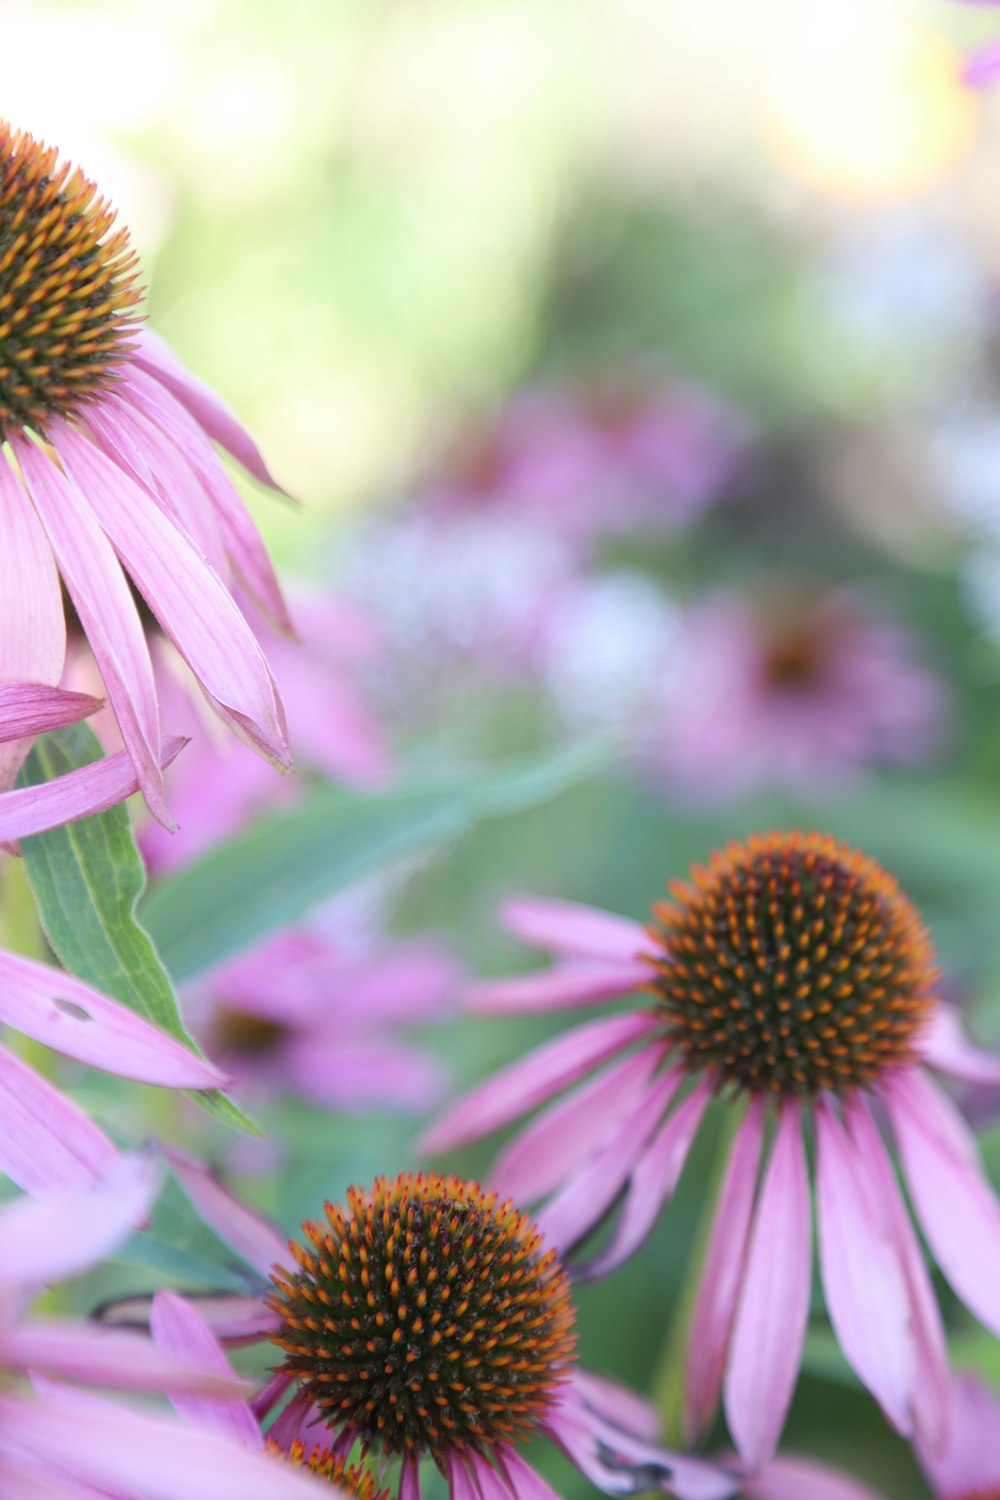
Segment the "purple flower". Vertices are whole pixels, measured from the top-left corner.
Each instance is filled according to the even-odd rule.
[[[187,372],[159,339],[139,327],[137,267],[124,230],[113,228],[113,214],[80,172],[59,161],[58,153],[0,121],[0,210],[9,231],[0,265],[0,328],[5,352],[0,381],[0,680],[58,684],[64,667],[65,633],[60,578],[87,636],[146,801],[156,816],[169,825],[163,794],[158,706],[149,655],[129,577],[189,665],[211,705],[237,735],[279,765],[289,763],[281,706],[265,658],[224,581],[232,574],[282,629],[289,623],[266,551],[212,444],[216,440],[264,484],[274,485],[253,442],[217,396]],[[9,756],[2,770],[9,785],[17,765]]]
[[[704,802],[741,797],[761,784],[798,785],[813,793],[848,781],[864,768],[882,762],[922,764],[941,746],[949,716],[945,686],[917,661],[913,641],[903,628],[880,617],[859,594],[844,591],[819,595],[778,586],[763,603],[723,593],[693,608],[671,642],[670,669],[662,674],[661,694],[644,734],[644,754],[655,773],[673,793]]]
[[[489,1180],[498,1191],[528,1203],[544,1200],[538,1223],[563,1255],[572,1251],[624,1194],[610,1242],[584,1270],[606,1275],[637,1251],[669,1201],[710,1101],[731,1112],[735,1129],[698,1290],[687,1355],[687,1424],[692,1437],[707,1428],[722,1391],[729,1426],[742,1458],[753,1471],[772,1457],[796,1382],[809,1312],[812,1258],[811,1199],[816,1199],[820,1267],[828,1312],[847,1359],[897,1429],[939,1449],[947,1437],[948,1381],[942,1320],[908,1209],[898,1187],[883,1132],[896,1143],[917,1220],[939,1266],[961,1300],[991,1331],[1000,1334],[1000,1205],[983,1173],[972,1133],[928,1071],[999,1086],[1000,1062],[964,1041],[953,1013],[939,1002],[932,946],[918,914],[894,880],[871,860],[824,836],[789,833],[754,837],[717,854],[655,907],[649,927],[591,908],[523,897],[507,905],[505,923],[517,936],[559,954],[557,966],[543,974],[479,984],[469,997],[473,1010],[502,1013],[573,1009],[644,989],[648,1003],[577,1027],[471,1090],[425,1136],[426,1150],[449,1150],[546,1106],[504,1149]],[[811,1175],[804,1150],[807,1132],[816,1140],[816,1166]]]

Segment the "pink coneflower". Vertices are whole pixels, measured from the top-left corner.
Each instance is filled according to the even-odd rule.
[[[406,1036],[405,1027],[441,1020],[449,1010],[460,980],[457,964],[440,946],[427,939],[362,945],[301,928],[286,932],[216,972],[184,1001],[193,1029],[208,1051],[252,1096],[281,1092],[310,1100],[324,1108],[353,1112],[381,1108],[423,1112],[440,1100],[445,1075],[438,1058]]]
[[[326,1204],[323,1220],[302,1225],[302,1239],[285,1242],[273,1227],[232,1196],[206,1167],[168,1150],[172,1168],[206,1223],[269,1281],[261,1299],[223,1299],[213,1311],[219,1336],[239,1342],[267,1336],[285,1356],[252,1405],[258,1416],[267,1416],[292,1392],[269,1432],[285,1451],[317,1445],[345,1457],[355,1445],[400,1463],[398,1500],[421,1500],[421,1461],[433,1459],[454,1500],[555,1500],[554,1493],[522,1456],[519,1445],[530,1438],[553,1442],[596,1487],[610,1494],[634,1494],[639,1485],[694,1500],[726,1500],[740,1489],[733,1469],[669,1452],[655,1442],[656,1417],[638,1397],[577,1367],[568,1277],[529,1217],[461,1178],[409,1173],[377,1179],[370,1190],[351,1188],[345,1205]]]
[[[932,945],[920,917],[897,883],[873,861],[824,835],[792,832],[757,836],[715,855],[655,906],[648,926],[584,906],[522,897],[507,906],[506,924],[518,936],[551,949],[563,960],[549,973],[480,985],[470,999],[474,1010],[503,1013],[572,1009],[645,989],[647,1004],[575,1028],[471,1091],[426,1136],[424,1148],[438,1152],[481,1137],[542,1104],[548,1107],[504,1149],[490,1181],[527,1204],[546,1199],[538,1223],[565,1256],[625,1194],[610,1243],[589,1264],[590,1274],[606,1274],[636,1251],[670,1199],[708,1105],[714,1098],[738,1120],[693,1312],[687,1360],[687,1420],[691,1436],[706,1429],[722,1390],[729,1426],[744,1462],[756,1470],[772,1456],[796,1382],[809,1312],[812,1256],[811,1197],[816,1197],[820,1265],[828,1312],[846,1357],[898,1430],[939,1446],[948,1431],[948,1385],[941,1315],[881,1131],[888,1126],[898,1150],[916,1216],[943,1274],[976,1317],[1000,1334],[1000,1205],[982,1171],[971,1131],[928,1071],[1000,1086],[1000,1062],[964,1042],[951,1011],[939,1003]],[[808,1133],[816,1143],[813,1183],[804,1146]],[[553,1097],[583,1079],[582,1086],[552,1105]]]
[[[14,660],[2,659],[6,679],[56,684],[64,670],[65,634],[60,577],[86,633],[145,798],[155,815],[169,823],[163,800],[157,701],[145,637],[128,579],[132,581],[199,681],[207,699],[239,737],[281,765],[288,760],[281,706],[261,651],[224,581],[230,572],[282,627],[288,620],[264,546],[212,447],[215,439],[266,485],[273,483],[253,442],[213,392],[192,377],[158,339],[139,327],[136,263],[125,230],[113,228],[113,214],[80,172],[59,161],[58,152],[0,121],[0,215],[5,229],[0,271],[0,638],[14,645]]]
[[[949,716],[946,689],[917,659],[913,641],[904,628],[880,617],[860,594],[847,591],[818,593],[779,583],[758,600],[724,593],[693,607],[671,641],[670,670],[663,673],[659,701],[645,725],[643,754],[665,788],[675,795],[702,802],[739,798],[760,785],[797,786],[815,794],[846,783],[867,767],[881,763],[920,764],[940,747]]]

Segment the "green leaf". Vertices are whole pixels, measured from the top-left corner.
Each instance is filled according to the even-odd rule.
[[[137,922],[134,911],[145,884],[145,870],[133,839],[129,817],[124,804],[107,811],[20,841],[24,865],[46,937],[57,958],[68,971],[121,1002],[194,1051],[200,1051],[184,1027],[170,979],[147,932]],[[39,785],[95,761],[103,752],[91,728],[79,723],[36,740],[20,777],[24,785]],[[220,1091],[192,1091],[192,1097],[218,1119],[254,1132],[254,1125]]]
[[[321,901],[391,861],[460,836],[481,819],[521,811],[547,801],[604,764],[609,754],[603,740],[485,771],[422,781],[369,798],[328,786],[312,789],[290,811],[267,817],[245,833],[154,888],[144,906],[143,917],[171,974],[180,982],[253,945],[269,933],[298,920]]]

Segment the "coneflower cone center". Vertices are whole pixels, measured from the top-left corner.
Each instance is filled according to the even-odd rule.
[[[286,1354],[281,1369],[301,1381],[301,1398],[316,1403],[328,1423],[389,1454],[431,1454],[442,1463],[450,1452],[487,1451],[499,1443],[528,1437],[553,1402],[574,1358],[573,1309],[567,1276],[527,1216],[460,1178],[406,1173],[398,1179],[377,1179],[370,1192],[351,1188],[346,1206],[326,1205],[325,1220],[303,1224],[306,1244],[292,1244],[298,1272],[276,1271],[270,1305],[283,1321],[273,1338]]]
[[[0,120],[0,441],[28,427],[42,433],[52,417],[74,415],[114,379],[115,366],[129,353],[140,293],[135,286],[136,260],[124,229],[113,230],[114,214],[82,173],[59,160],[58,153]]]
[[[913,1058],[915,1037],[935,1006],[937,975],[931,941],[918,913],[893,878],[873,860],[822,834],[777,833],[758,837],[715,854],[704,868],[696,867],[689,881],[671,885],[672,900],[655,905],[649,932],[664,956],[654,959],[657,972],[654,988],[666,1031],[693,1071],[713,1071],[720,1080],[752,1093],[809,1095],[825,1089],[841,1092],[870,1086],[891,1067]]]

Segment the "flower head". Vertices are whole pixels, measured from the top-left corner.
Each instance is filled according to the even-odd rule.
[[[157,701],[144,632],[126,573],[188,663],[209,701],[239,737],[279,764],[288,760],[281,707],[266,662],[224,580],[234,574],[258,604],[284,627],[288,618],[262,542],[212,447],[214,438],[266,484],[272,482],[253,442],[215,395],[191,376],[156,338],[140,328],[135,258],[94,185],[31,135],[0,124],[0,680],[56,685],[63,671],[65,634],[60,577],[90,643],[142,790],[154,814],[169,823],[163,800]],[[7,786],[13,780],[17,758],[7,756],[1,770]]]
[[[674,888],[672,901],[655,905],[649,927],[583,906],[524,898],[509,903],[505,919],[515,934],[561,955],[551,973],[477,985],[469,999],[476,1010],[503,1012],[573,1008],[645,989],[652,1001],[578,1027],[472,1090],[427,1134],[425,1148],[440,1151],[486,1134],[543,1104],[548,1106],[506,1146],[491,1175],[492,1186],[527,1203],[544,1200],[538,1224],[562,1255],[570,1254],[621,1199],[610,1243],[582,1270],[605,1275],[635,1253],[669,1201],[710,1102],[733,1113],[735,1129],[693,1311],[687,1359],[688,1426],[693,1435],[707,1427],[722,1392],[732,1434],[745,1464],[756,1470],[772,1456],[797,1377],[809,1313],[812,1260],[812,1192],[816,1198],[820,1266],[829,1316],[847,1359],[898,1429],[937,1447],[946,1440],[949,1406],[944,1332],[928,1272],[883,1139],[882,1120],[892,1131],[919,1224],[943,1273],[972,1313],[1000,1334],[1000,1298],[991,1268],[1000,1256],[1000,1205],[983,1173],[969,1128],[928,1071],[1000,1086],[1000,1062],[964,1041],[953,1012],[939,1001],[933,951],[920,917],[894,880],[872,860],[821,834],[782,833],[731,846]],[[804,1144],[809,1133],[817,1146],[812,1182]]]

